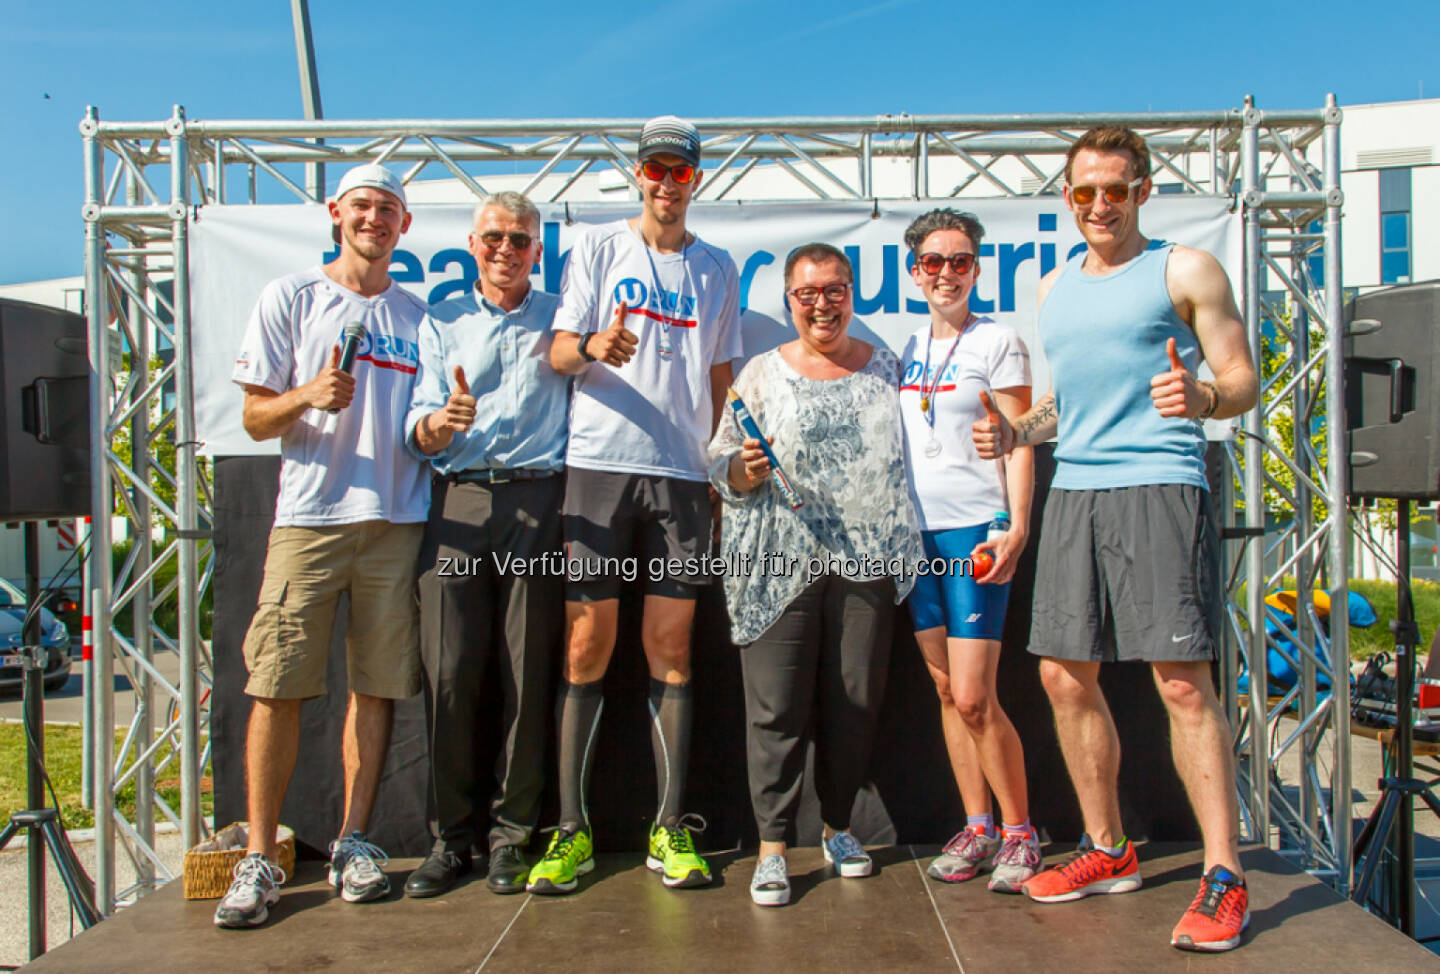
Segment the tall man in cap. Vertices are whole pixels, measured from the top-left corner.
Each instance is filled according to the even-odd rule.
[[[690,681],[690,635],[697,589],[709,580],[701,559],[709,555],[712,518],[706,478],[706,446],[723,408],[735,358],[741,355],[738,276],[730,256],[686,231],[686,210],[701,181],[699,136],[692,124],[668,115],[644,125],[634,172],[644,204],[640,217],[592,227],[578,236],[564,275],[550,358],[557,372],[576,375],[570,418],[564,524],[567,551],[566,652],[558,713],[560,824],[543,859],[531,871],[528,889],[539,893],[569,892],[594,863],[585,799],[591,754],[603,702],[602,681],[615,646],[622,575],[645,578],[641,643],[649,666],[651,728],[659,797],[646,863],[672,888],[708,884],[710,868],[695,851],[689,825],[703,828],[703,820],[682,813],[693,709]]]
[[[437,816],[432,854],[406,881],[405,892],[412,898],[439,895],[471,868],[471,846],[488,829],[488,888],[500,894],[524,891],[527,869],[521,851],[536,824],[543,787],[550,695],[563,626],[556,609],[563,599],[561,509],[570,379],[553,371],[547,357],[558,296],[532,289],[529,276],[541,253],[539,212],[523,194],[502,191],[479,204],[467,244],[478,265],[478,281],[469,292],[433,306],[420,334],[420,368],[406,425],[408,442],[433,465],[432,500],[420,561],[421,634],[432,788]],[[503,718],[501,751],[490,773],[483,729],[498,709]]]
[[[986,401],[989,417],[974,426],[976,447],[984,458],[1056,437],[1057,469],[1047,501],[1038,555],[1030,651],[1042,657],[1040,669],[1087,832],[1073,858],[1030,879],[1022,888],[1035,901],[1050,903],[1138,889],[1140,877],[1135,851],[1123,833],[1117,788],[1120,748],[1110,711],[1098,684],[1100,663],[1118,658],[1148,661],[1168,715],[1173,757],[1203,834],[1205,870],[1198,895],[1172,934],[1172,946],[1213,952],[1236,947],[1249,918],[1248,897],[1238,857],[1238,813],[1230,732],[1212,683],[1211,664],[1220,648],[1223,609],[1218,534],[1205,476],[1202,420],[1240,415],[1256,403],[1259,381],[1225,270],[1210,253],[1144,237],[1137,214],[1153,190],[1146,141],[1130,130],[1101,126],[1087,132],[1068,150],[1064,197],[1089,248],[1041,281],[1038,329],[1052,372],[1053,390],[1012,425]],[[1215,381],[1199,381],[1193,374],[1203,359]]]
[[[389,169],[373,164],[354,167],[343,176],[329,210],[341,251],[335,261],[278,279],[265,287],[249,321],[232,377],[244,390],[243,424],[254,440],[280,437],[282,460],[279,494],[258,606],[243,646],[252,701],[246,753],[249,849],[214,917],[220,927],[247,927],[263,923],[285,877],[275,864],[276,825],[300,744],[300,703],[325,694],[327,659],[338,596],[351,593],[347,638],[349,704],[343,733],[344,817],[339,836],[331,845],[330,880],[348,903],[372,900],[388,894],[384,852],[364,837],[389,745],[394,701],[419,691],[418,633],[414,594],[415,568],[429,498],[422,465],[402,446],[403,426],[418,360],[416,340],[426,307],[387,276],[392,253],[411,220],[402,183]],[[351,373],[342,369],[342,345],[360,324],[364,330]]]

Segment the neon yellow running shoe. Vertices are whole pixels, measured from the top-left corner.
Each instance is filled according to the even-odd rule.
[[[709,884],[712,879],[708,864],[695,850],[691,831],[704,832],[707,823],[700,815],[688,814],[678,818],[674,827],[668,828],[657,822],[651,828],[646,866],[661,875],[665,886],[673,888],[685,888]]]
[[[565,825],[554,828],[546,854],[531,868],[526,888],[527,892],[545,895],[553,895],[571,892],[577,887],[577,877],[594,870],[593,843],[587,830]]]

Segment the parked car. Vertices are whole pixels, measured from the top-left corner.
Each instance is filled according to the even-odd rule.
[[[19,691],[23,684],[23,671],[19,665],[9,665],[9,651],[23,646],[22,627],[26,612],[26,599],[24,593],[0,576],[0,653],[6,654],[3,658],[5,665],[0,665],[0,691]],[[64,685],[69,678],[71,666],[70,649],[70,634],[65,624],[54,616],[49,609],[41,607],[40,614],[41,644],[48,652],[43,680],[45,691],[54,690]]]

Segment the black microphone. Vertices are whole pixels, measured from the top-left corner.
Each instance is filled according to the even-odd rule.
[[[344,327],[343,334],[343,341],[341,351],[341,358],[338,366],[340,370],[348,374],[352,373],[353,366],[361,343],[366,338],[366,329],[363,323],[357,322],[351,322]],[[339,408],[332,408],[326,411],[332,413],[339,413]]]

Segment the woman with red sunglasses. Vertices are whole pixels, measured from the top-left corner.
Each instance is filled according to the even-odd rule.
[[[937,688],[948,755],[967,815],[967,824],[928,867],[929,876],[949,883],[972,879],[988,861],[993,867],[989,889],[1017,894],[1041,863],[1037,840],[1029,821],[1022,743],[996,697],[996,677],[1010,584],[1027,539],[1034,464],[1029,451],[1014,451],[1006,467],[979,458],[970,435],[971,425],[997,409],[1014,418],[1030,407],[1029,351],[1013,330],[970,309],[970,298],[981,269],[977,260],[984,228],[973,215],[946,208],[924,213],[909,226],[904,239],[913,256],[912,278],[929,304],[930,320],[909,339],[901,359],[900,397],[909,483],[920,515],[927,570],[921,573],[909,601],[917,641]],[[992,788],[1003,812],[998,833],[991,805]]]

